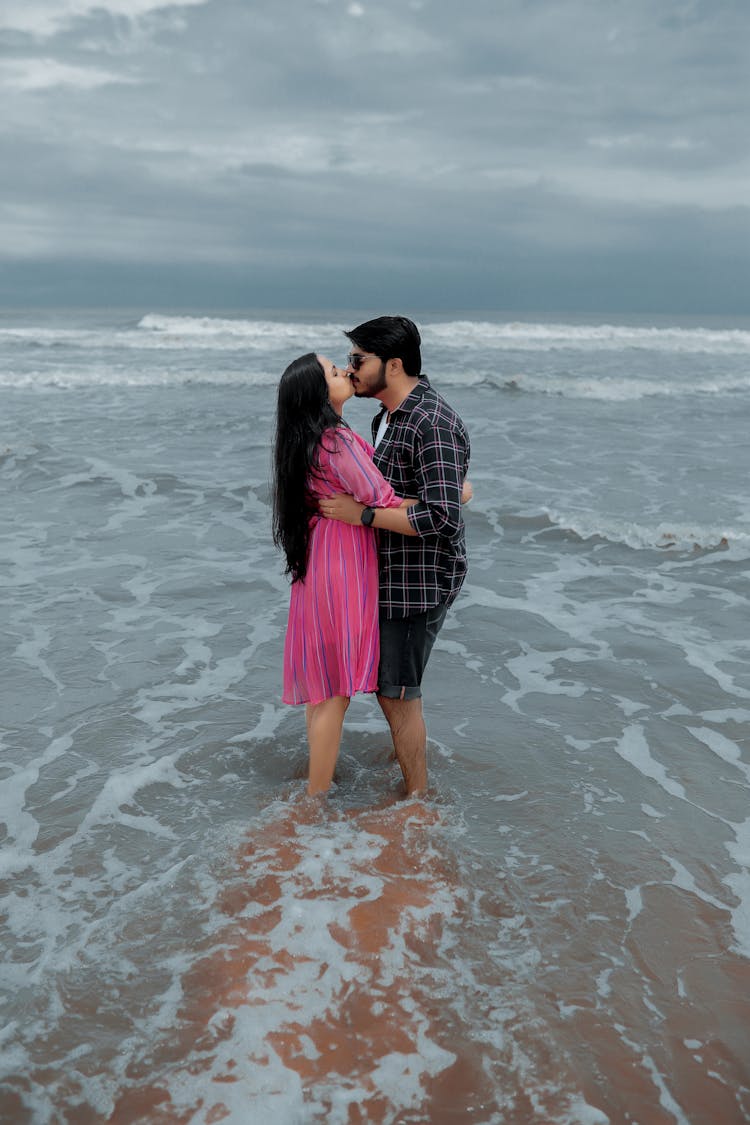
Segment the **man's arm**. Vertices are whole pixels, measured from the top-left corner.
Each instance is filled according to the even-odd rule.
[[[436,536],[450,540],[462,526],[463,487],[468,463],[468,439],[463,428],[452,424],[445,419],[438,419],[434,422],[423,421],[414,435],[413,469],[418,486],[419,502],[408,511],[409,522],[419,536]]]

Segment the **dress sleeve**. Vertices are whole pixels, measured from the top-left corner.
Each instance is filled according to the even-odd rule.
[[[325,435],[324,442],[326,449],[324,456],[327,464],[327,476],[332,492],[338,492],[353,496],[357,501],[371,507],[384,508],[400,507],[401,500],[376,467],[364,443],[350,430],[340,428]]]

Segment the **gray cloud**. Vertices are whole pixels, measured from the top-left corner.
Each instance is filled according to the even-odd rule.
[[[221,292],[230,304],[274,302],[327,304],[392,292],[416,306],[584,308],[744,311],[750,217],[747,52],[750,15],[744,2],[572,0],[470,0],[459,10],[446,0],[403,2],[194,0],[180,5],[144,0],[6,0],[1,11],[0,114],[0,290],[6,299],[49,299],[49,277],[76,276],[80,299],[106,299],[107,289],[137,300],[146,276],[199,304]]]

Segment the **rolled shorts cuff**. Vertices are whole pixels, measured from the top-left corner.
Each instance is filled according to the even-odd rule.
[[[407,701],[422,698],[422,693],[421,686],[417,686],[393,685],[384,683],[379,685],[377,692],[378,695],[388,699],[394,699]]]

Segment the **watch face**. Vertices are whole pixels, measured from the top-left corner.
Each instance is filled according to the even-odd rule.
[[[374,520],[375,510],[370,507],[365,507],[361,514],[361,523],[365,526],[370,526]]]

